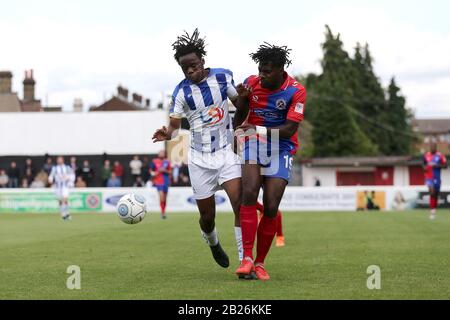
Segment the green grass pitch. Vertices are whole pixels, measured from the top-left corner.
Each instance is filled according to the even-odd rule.
[[[272,278],[269,282],[239,280],[233,273],[238,264],[234,235],[232,214],[218,214],[216,222],[222,244],[230,257],[231,265],[227,270],[217,266],[200,235],[197,214],[169,213],[169,220],[162,220],[157,213],[149,213],[143,222],[137,225],[125,225],[113,214],[74,214],[71,222],[63,222],[57,214],[0,214],[0,299],[183,299],[228,299],[232,300],[251,299],[277,300],[328,299],[450,299],[450,211],[439,209],[436,221],[429,221],[427,211],[401,212],[350,212],[284,213],[284,229],[287,246],[280,248],[273,246],[266,262],[266,267]],[[81,268],[81,290],[70,290],[66,288],[67,267],[75,264]],[[381,290],[367,289],[367,267],[377,265],[381,270]]]

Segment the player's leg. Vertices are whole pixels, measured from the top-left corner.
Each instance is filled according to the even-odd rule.
[[[209,246],[216,262],[222,267],[227,268],[229,265],[229,259],[227,255],[222,248],[219,241],[217,230],[215,226],[215,195],[205,199],[197,200],[197,204],[200,214],[199,225],[200,223],[201,233],[204,239]]]
[[[241,204],[241,199],[242,195],[241,188],[241,178],[237,178],[227,181],[222,184],[222,188],[224,189],[227,194],[234,212],[234,222],[236,242],[237,243],[239,260],[242,261],[243,257],[242,232],[240,224],[240,219],[239,212]]]
[[[433,220],[435,219],[436,215],[436,210],[438,206],[438,202],[440,190],[440,183],[437,182],[436,181],[430,189],[430,219]]]
[[[257,200],[261,184],[260,165],[256,164],[247,163],[242,166],[242,204],[240,210],[240,218],[244,252],[244,258],[240,266],[236,271],[237,275],[250,274],[254,268],[253,261],[253,249],[258,225],[257,210],[256,208]]]
[[[261,219],[264,214],[264,208],[263,204],[262,204],[258,201],[256,205],[256,207],[258,215],[258,223],[259,223]]]
[[[263,205],[264,203],[264,215],[259,224],[257,232],[257,255],[255,261],[256,272],[259,279],[264,280],[270,279],[264,267],[264,263],[271,246],[277,230],[277,216],[279,205],[288,182],[285,179],[272,177],[265,177],[264,182]]]
[[[158,189],[158,191],[160,202],[161,215],[162,219],[166,219],[166,209],[167,193],[168,189],[163,186],[162,188]]]
[[[222,248],[219,241],[217,230],[215,226],[215,193],[218,187],[218,171],[200,167],[193,163],[189,163],[189,173],[192,187],[194,192],[194,196],[196,200],[200,215],[200,219],[199,222],[202,236],[210,248],[216,262],[221,266],[225,268],[229,266],[229,258]]]
[[[277,219],[277,223],[276,242],[276,246],[279,247],[285,246],[285,242],[282,225],[282,214],[280,210],[278,210],[276,218]]]
[[[429,201],[430,215],[430,219],[432,219],[435,217],[435,213],[437,205],[437,203],[435,195],[435,188],[434,183],[430,182],[432,181],[427,181],[427,184],[429,192]]]

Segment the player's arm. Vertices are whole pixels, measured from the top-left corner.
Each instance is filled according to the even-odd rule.
[[[249,111],[249,96],[252,90],[250,86],[244,83],[245,84],[240,84],[236,87],[237,95],[235,98],[231,100],[233,104],[236,108],[234,119],[234,127],[236,128],[239,126],[247,119]]]
[[[445,156],[443,155],[442,154],[441,159],[439,166],[442,169],[446,169],[448,168],[448,164]]]
[[[176,132],[180,129],[181,125],[181,118],[177,118],[171,117],[169,123],[168,127],[164,126],[160,129],[156,130],[152,138],[153,142],[154,143],[162,141],[170,140],[174,137],[176,136]]]
[[[304,105],[306,101],[306,90],[298,90],[294,95],[290,104],[286,120],[282,125],[274,127],[269,127],[257,126],[250,124],[243,124],[236,129],[245,131],[246,133],[249,129],[250,134],[255,133],[255,130],[257,134],[269,137],[276,135],[280,138],[287,139],[291,138],[297,131],[300,123],[304,117]]]
[[[286,120],[286,121],[283,125],[267,128],[269,127],[255,126],[256,125],[246,123],[237,127],[237,130],[241,130],[247,134],[245,135],[251,135],[256,133],[257,134],[266,136],[270,138],[270,137],[278,135],[279,138],[288,139],[292,137],[298,130],[299,122],[294,121],[290,120]]]

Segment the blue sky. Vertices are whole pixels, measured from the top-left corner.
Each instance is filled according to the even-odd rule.
[[[171,44],[180,32],[198,27],[207,40],[208,46],[207,65],[214,67],[225,67],[234,70],[236,83],[257,69],[248,56],[263,40],[292,47],[293,64],[288,71],[295,74],[320,71],[319,60],[321,56],[320,44],[323,40],[324,25],[328,23],[335,33],[340,32],[346,48],[351,51],[357,42],[369,42],[375,61],[376,72],[385,86],[394,74],[417,117],[450,117],[450,24],[446,21],[450,6],[447,1],[235,1],[220,2],[210,1],[167,1],[163,3],[137,0],[119,1],[115,0],[69,1],[43,0],[38,1],[2,1],[0,13],[0,39],[8,43],[0,53],[0,70],[11,70],[14,74],[14,90],[21,94],[24,69],[34,69],[37,82],[37,97],[52,105],[63,105],[66,110],[70,110],[74,98],[82,98],[86,107],[100,103],[113,94],[117,85],[121,84],[151,99],[155,103],[171,90],[182,79],[182,74],[172,57]]]

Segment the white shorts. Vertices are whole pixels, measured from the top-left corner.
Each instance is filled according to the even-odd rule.
[[[55,193],[58,200],[63,200],[61,199],[69,198],[69,188],[67,187],[63,187],[61,188],[55,188]]]
[[[241,178],[241,162],[238,156],[230,149],[225,149],[212,153],[203,153],[192,150],[190,154],[189,164],[188,164],[191,183],[195,199],[198,200],[206,199],[214,195],[218,190],[222,190],[222,185],[226,182],[237,178]]]

